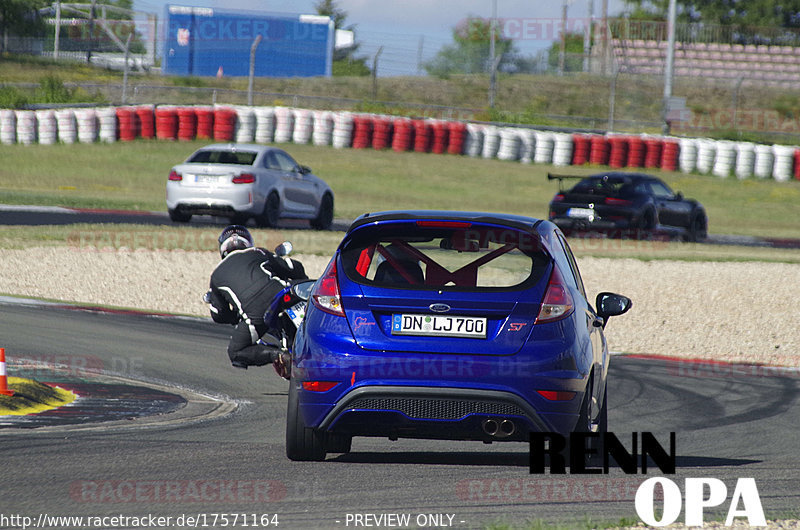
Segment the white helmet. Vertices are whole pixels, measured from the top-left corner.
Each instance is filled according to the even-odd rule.
[[[254,241],[251,234],[244,226],[238,225],[230,225],[224,229],[219,237],[219,249],[221,258],[225,258],[231,251],[246,249],[254,246]]]

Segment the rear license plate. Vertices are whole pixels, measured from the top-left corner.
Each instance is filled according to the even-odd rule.
[[[202,184],[216,184],[220,182],[220,177],[216,175],[195,175],[195,183]]]
[[[595,220],[595,210],[586,208],[569,208],[567,212],[567,216],[571,218],[585,219],[591,222]]]
[[[434,336],[471,338],[486,339],[487,318],[482,317],[451,316],[410,314],[393,314],[392,319],[392,335]]]
[[[286,309],[286,313],[298,329],[301,324],[305,314],[306,306],[306,302],[302,302],[295,305],[290,308]]]

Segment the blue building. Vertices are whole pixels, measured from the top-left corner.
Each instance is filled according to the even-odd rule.
[[[230,11],[211,8],[166,5],[165,29],[166,33],[162,70],[167,75],[215,76],[221,73],[226,76],[249,76],[250,48],[258,35],[262,38],[255,55],[255,77],[295,77],[330,76],[335,37],[334,23],[328,16],[272,14],[242,11]]]

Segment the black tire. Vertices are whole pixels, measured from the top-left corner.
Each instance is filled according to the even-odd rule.
[[[329,453],[348,453],[351,451],[352,437],[338,434],[329,434],[325,444],[325,450]]]
[[[601,436],[596,439],[592,439],[588,445],[593,454],[588,454],[586,458],[586,465],[591,466],[596,466],[602,464],[603,458],[603,439],[602,435],[607,432],[608,428],[607,409],[607,384],[603,394],[603,403],[598,414],[595,422],[592,421],[592,401],[593,387],[591,383],[588,386],[582,403],[580,416],[574,430],[576,432],[595,432]]]
[[[329,193],[323,196],[318,214],[310,223],[312,228],[320,230],[328,230],[333,222],[334,204],[333,198]]]
[[[294,461],[324,461],[326,454],[323,433],[306,426],[299,409],[297,384],[294,380],[290,380],[290,385],[287,410],[286,437],[286,457]]]
[[[686,239],[689,242],[701,242],[706,239],[707,235],[706,220],[704,215],[699,213],[692,216],[688,229]]]
[[[242,225],[242,226],[246,225],[249,220],[249,216],[248,216],[244,214],[237,214],[233,216],[230,219],[231,224]]]
[[[169,217],[172,222],[181,223],[186,223],[190,221],[192,217],[192,214],[183,213],[173,209],[169,209],[168,212]]]
[[[647,209],[643,214],[640,220],[639,227],[641,230],[649,232],[655,229],[656,223],[655,212],[651,209]]]
[[[280,199],[277,192],[273,191],[268,196],[265,202],[264,209],[261,215],[258,216],[256,220],[258,225],[261,227],[272,228],[277,227],[280,215]]]

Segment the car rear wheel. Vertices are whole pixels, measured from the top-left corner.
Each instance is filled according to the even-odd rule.
[[[692,218],[687,233],[686,240],[689,242],[702,242],[707,236],[706,222],[705,217],[701,214],[695,214]]]
[[[278,192],[273,191],[268,196],[265,202],[263,213],[257,217],[257,222],[260,227],[275,227],[277,226],[280,214],[280,198],[277,193]]]
[[[291,379],[287,410],[286,437],[286,456],[292,461],[321,461],[325,459],[326,453],[324,442],[324,434],[312,428],[306,426],[299,408],[297,384]]]
[[[179,223],[186,223],[190,221],[192,216],[191,214],[186,214],[174,209],[169,209],[168,214],[171,221]]]
[[[311,226],[316,229],[321,230],[328,230],[332,224],[334,207],[333,198],[330,194],[326,194],[322,199],[318,215],[313,219],[311,221]]]

